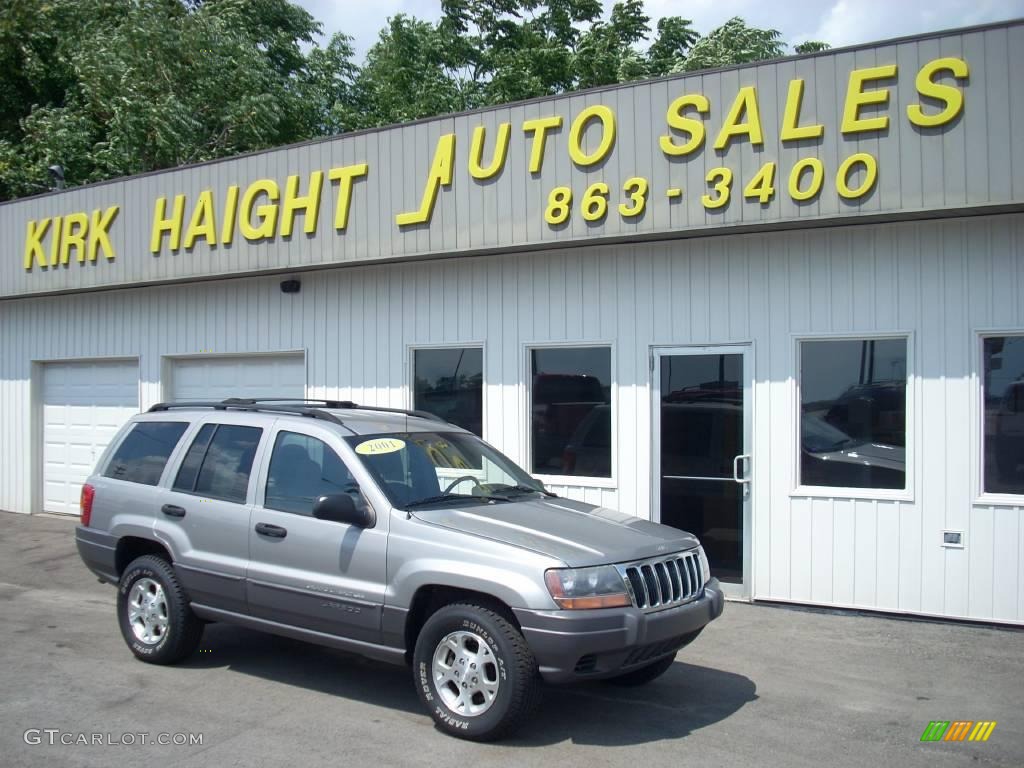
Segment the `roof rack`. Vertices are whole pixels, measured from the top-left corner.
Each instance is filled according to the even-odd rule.
[[[439,421],[438,417],[428,412],[419,410],[408,410],[371,406],[363,406],[349,401],[291,398],[230,398],[220,401],[164,402],[155,404],[148,409],[149,412],[159,412],[177,409],[207,408],[226,411],[267,412],[293,414],[332,422],[344,426],[343,421],[326,409],[355,409],[398,414]]]
[[[312,399],[304,398],[229,398],[223,401],[224,404],[256,405],[264,403],[290,403],[313,404],[322,408],[347,410],[352,409],[364,410],[376,412],[391,413],[439,421],[444,420],[429,411],[419,410],[410,410],[376,406],[361,405],[349,400]]]

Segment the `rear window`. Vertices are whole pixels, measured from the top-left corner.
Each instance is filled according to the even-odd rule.
[[[183,461],[174,485],[175,490],[192,493],[237,503],[245,503],[250,474],[255,455],[262,433],[262,428],[222,424],[206,424],[198,433]]]
[[[187,422],[160,422],[146,421],[136,423],[118,447],[103,473],[105,477],[152,486],[157,485],[164,468],[171,454],[188,426]]]

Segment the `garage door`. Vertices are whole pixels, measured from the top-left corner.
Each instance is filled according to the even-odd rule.
[[[301,354],[237,356],[180,359],[173,361],[172,366],[169,396],[174,400],[219,400],[231,397],[274,397],[301,398],[305,396],[305,357]]]
[[[139,408],[139,381],[137,364],[133,362],[81,362],[44,364],[42,386],[43,461],[43,510],[51,512],[78,514],[81,486],[115,433]]]

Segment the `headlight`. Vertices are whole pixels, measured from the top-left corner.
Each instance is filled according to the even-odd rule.
[[[561,609],[590,609],[629,606],[631,602],[622,578],[614,566],[603,566],[573,569],[550,569],[545,572],[545,583],[554,601]]]
[[[697,546],[698,556],[701,568],[702,578],[703,583],[707,583],[711,577],[709,562],[702,546]]]

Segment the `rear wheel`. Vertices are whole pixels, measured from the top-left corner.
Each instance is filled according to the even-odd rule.
[[[122,575],[119,586],[117,602],[118,621],[124,639],[135,656],[145,662],[158,664],[173,664],[189,656],[200,643],[204,625],[192,612],[185,593],[169,563],[157,556],[147,554],[131,562]]]
[[[485,741],[498,739],[510,734],[522,725],[539,704],[541,683],[535,659],[518,628],[502,615],[486,606],[472,603],[460,603],[443,607],[428,619],[417,638],[414,654],[414,678],[419,696],[440,729],[451,735],[470,740]]]

